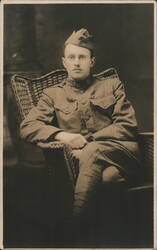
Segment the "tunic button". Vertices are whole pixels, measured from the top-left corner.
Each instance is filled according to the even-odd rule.
[[[82,105],[85,105],[86,103],[86,101],[82,101]]]

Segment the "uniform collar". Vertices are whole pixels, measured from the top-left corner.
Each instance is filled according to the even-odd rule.
[[[66,83],[68,83],[68,85],[77,89],[83,90],[87,89],[92,83],[93,81],[93,77],[91,74],[89,77],[84,80],[81,80],[77,81],[69,77],[66,79]]]

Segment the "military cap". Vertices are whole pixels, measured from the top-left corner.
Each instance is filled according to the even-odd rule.
[[[93,51],[94,49],[93,36],[89,34],[88,30],[83,28],[77,31],[73,31],[73,32],[68,38],[65,42],[65,47],[67,44],[71,44],[76,45],[80,47],[83,47],[89,49]]]

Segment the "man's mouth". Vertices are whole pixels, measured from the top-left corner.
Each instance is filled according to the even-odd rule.
[[[73,69],[74,72],[81,72],[83,70],[79,69]]]

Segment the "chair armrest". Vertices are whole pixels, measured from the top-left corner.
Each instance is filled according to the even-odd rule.
[[[53,141],[55,142],[46,142],[48,143],[44,142],[45,143],[41,142],[38,142],[37,145],[39,147],[42,149],[57,149],[62,148],[66,145],[65,144],[58,141]]]
[[[144,137],[148,137],[146,138],[150,137],[154,137],[154,133],[152,132],[139,132],[138,135]]]

